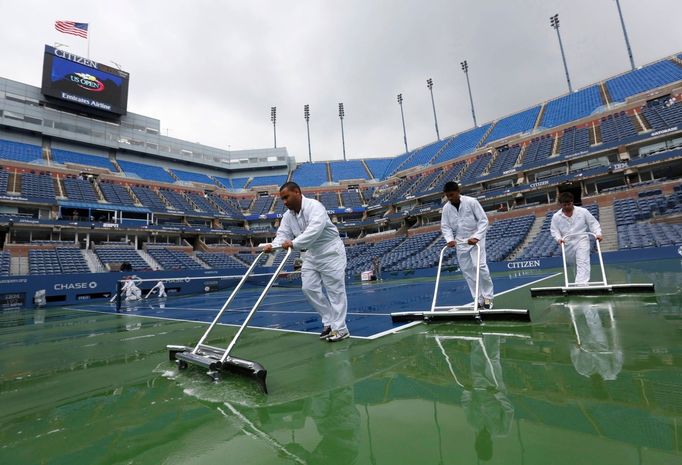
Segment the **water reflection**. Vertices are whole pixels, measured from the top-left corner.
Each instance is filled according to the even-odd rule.
[[[504,381],[500,357],[501,337],[525,337],[520,335],[489,332],[476,336],[434,336],[437,343],[455,382],[463,389],[460,400],[468,423],[476,432],[474,446],[478,460],[489,461],[493,455],[493,437],[505,437],[509,435],[514,417],[514,407],[509,399]],[[450,354],[446,349],[447,341],[457,341],[460,345],[469,345],[469,363],[453,363],[451,356],[461,356],[462,350]]]
[[[570,350],[571,360],[577,372],[586,377],[597,377],[609,381],[615,380],[623,367],[623,352],[620,346],[612,302],[607,301],[596,304],[587,302],[567,303],[572,325],[576,336],[576,341]]]

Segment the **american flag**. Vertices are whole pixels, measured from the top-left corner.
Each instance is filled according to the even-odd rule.
[[[87,38],[88,30],[88,23],[81,23],[70,21],[55,21],[55,29],[60,32],[75,35],[83,38]]]

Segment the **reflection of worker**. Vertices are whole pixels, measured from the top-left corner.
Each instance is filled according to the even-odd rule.
[[[588,231],[594,234],[597,240],[602,241],[602,231],[599,223],[587,209],[573,205],[573,195],[569,192],[562,192],[559,196],[558,200],[562,208],[552,216],[550,231],[553,238],[560,244],[564,244],[566,260],[575,264],[575,284],[587,284],[590,279],[590,240],[587,234]],[[566,238],[567,234],[572,236]]]
[[[472,381],[472,387],[467,386],[463,392],[461,399],[468,423],[477,431],[474,446],[479,459],[486,461],[492,459],[493,449],[492,436],[508,436],[513,419],[514,410],[506,394],[506,387],[502,378],[502,370],[500,362],[500,335],[485,335],[473,341],[470,356],[470,362]]]
[[[382,280],[381,275],[382,271],[381,260],[379,257],[374,257],[372,261],[373,271],[372,269],[374,279],[378,280]]]
[[[612,312],[611,303],[597,304],[593,305],[587,302],[568,304],[569,309],[576,336],[576,344],[571,347],[571,359],[577,372],[586,377],[598,376],[605,380],[615,380],[622,368],[623,362],[623,352],[619,345],[615,324]],[[611,320],[611,324],[605,324],[602,318]],[[608,310],[608,315],[604,312],[600,315],[600,310]]]
[[[149,291],[145,298],[149,298],[151,294],[158,293],[158,298],[162,298],[167,296],[164,283],[162,281],[158,281],[156,285]]]
[[[360,416],[355,403],[354,395],[352,367],[347,350],[337,350],[326,355],[325,372],[323,378],[329,386],[333,386],[332,390],[320,394],[311,398],[310,415],[314,422],[321,438],[312,451],[307,450],[299,444],[293,443],[287,445],[286,449],[305,460],[309,464],[322,464],[331,463],[350,464],[355,463],[359,450]]]
[[[140,300],[142,296],[141,291],[138,286],[142,282],[141,279],[134,275],[127,278],[122,287],[121,291],[125,296],[125,301],[133,301]]]

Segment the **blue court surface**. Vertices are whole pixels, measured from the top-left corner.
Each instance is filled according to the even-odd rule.
[[[429,311],[432,303],[435,279],[418,279],[351,284],[347,286],[348,304],[347,324],[353,337],[375,338],[403,327],[405,323],[393,323],[390,316],[392,312]],[[299,288],[291,287],[282,288],[273,286],[251,321],[249,327],[318,334],[321,329],[320,319]],[[156,298],[132,303],[123,303],[119,313],[138,316],[176,320],[211,322],[229,295],[228,291],[207,294],[160,299]],[[262,291],[263,287],[250,287],[241,290],[219,322],[226,325],[240,325]],[[438,299],[438,305],[463,305],[471,303],[471,294],[465,282],[460,279],[442,279]],[[548,277],[549,273],[524,276],[493,276],[496,296],[520,287],[527,287],[531,284]],[[117,313],[114,303],[76,305],[69,309],[111,313]]]

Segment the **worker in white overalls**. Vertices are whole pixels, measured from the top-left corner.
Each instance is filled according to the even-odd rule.
[[[148,293],[145,297],[145,298],[149,298],[153,293],[158,293],[158,297],[161,298],[166,297],[167,295],[165,291],[165,286],[163,282],[162,281],[158,281],[155,285]]]
[[[128,277],[121,289],[121,292],[125,294],[125,301],[134,301],[142,299],[141,289],[137,286],[141,283],[141,279],[134,275],[129,277]]]
[[[345,248],[336,227],[330,220],[325,207],[319,201],[303,196],[299,186],[293,182],[287,182],[280,189],[279,196],[288,209],[283,216],[275,238],[272,243],[265,245],[264,252],[271,252],[273,247],[280,246],[284,249],[307,250],[303,258],[303,264],[301,269],[302,291],[316,311],[320,314],[324,326],[319,339],[331,342],[340,341],[350,336],[346,323],[347,299],[345,288],[345,279],[346,257]],[[327,294],[323,293],[323,285]]]
[[[487,264],[486,257],[485,240],[488,223],[487,215],[478,201],[472,197],[461,195],[459,185],[453,181],[445,183],[443,191],[449,201],[442,207],[441,230],[448,247],[456,247],[458,263],[470,290],[472,297],[479,308],[491,309],[493,304],[493,284]],[[479,285],[478,296],[475,295],[476,283],[476,259],[477,255],[476,244],[480,247],[479,276]]]
[[[558,200],[562,208],[552,216],[550,231],[552,236],[559,244],[563,243],[567,262],[575,265],[575,284],[588,284],[590,280],[590,241],[588,231],[594,234],[597,240],[602,241],[602,231],[599,223],[587,209],[573,205],[574,196],[569,192],[562,192],[559,196]]]

